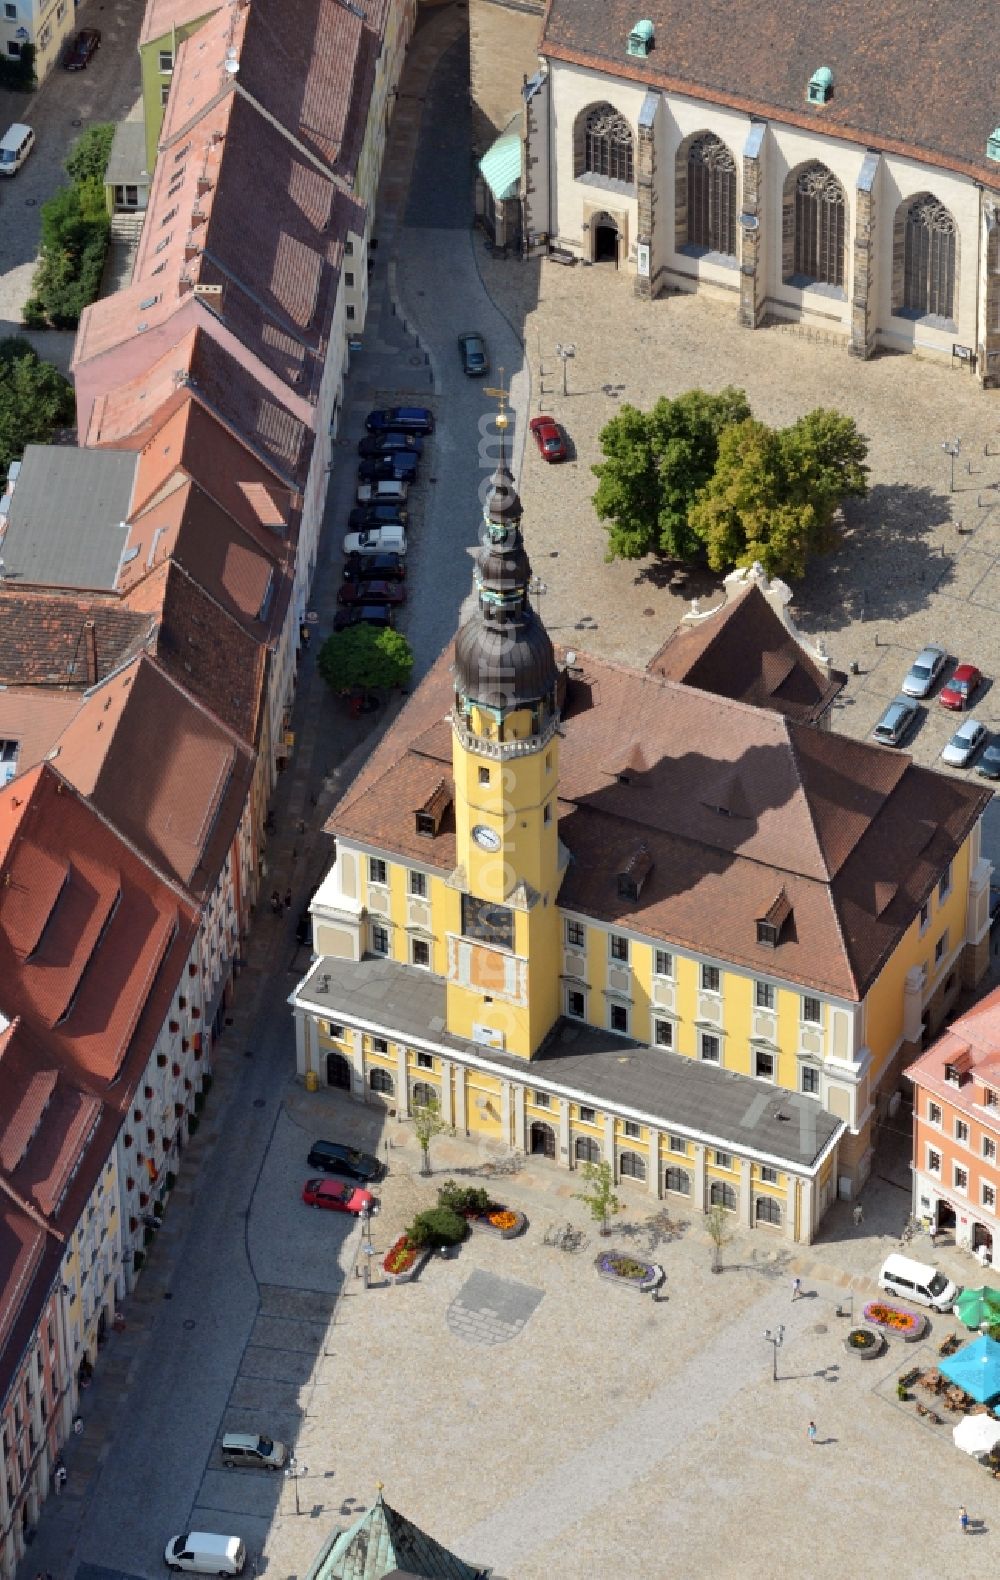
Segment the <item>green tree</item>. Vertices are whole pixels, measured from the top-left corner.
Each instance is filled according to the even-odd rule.
[[[393,688],[407,684],[413,667],[413,654],[407,639],[399,631],[360,624],[331,635],[319,650],[317,661],[320,674],[331,688],[339,693],[357,689],[367,691]]]
[[[406,1238],[413,1246],[434,1248],[459,1244],[469,1234],[466,1220],[447,1206],[440,1206],[418,1213],[405,1231]]]
[[[5,474],[12,460],[20,458],[27,443],[48,442],[55,430],[72,422],[74,415],[74,399],[71,385],[54,366],[41,360],[29,342],[22,337],[14,336],[0,340],[0,472]]]
[[[706,1227],[713,1249],[712,1273],[722,1272],[721,1255],[722,1248],[731,1240],[727,1211],[720,1205],[714,1205],[706,1215]]]
[[[614,1190],[614,1181],[610,1163],[605,1161],[598,1163],[585,1162],[581,1171],[589,1189],[574,1194],[574,1198],[583,1201],[588,1207],[594,1220],[601,1224],[601,1234],[606,1235],[609,1230],[609,1217],[620,1212],[621,1203]]]
[[[429,1154],[430,1144],[434,1137],[451,1128],[441,1115],[439,1100],[435,1097],[431,1097],[426,1104],[415,1104],[412,1114],[416,1136],[421,1150],[421,1173],[428,1176],[431,1172]]]
[[[75,187],[97,182],[102,189],[116,126],[112,123],[98,123],[87,128],[74,143],[64,163],[64,167]]]
[[[722,434],[714,473],[691,509],[690,526],[703,543],[709,566],[718,571],[759,561],[769,575],[803,576],[810,555],[828,551],[835,543],[834,519],[845,497],[863,497],[867,491],[867,442],[851,419],[833,411],[816,409],[787,428],[777,431],[749,418]]]
[[[687,562],[699,554],[701,546],[688,521],[693,502],[714,472],[721,433],[751,415],[744,391],[729,386],[715,395],[696,389],[672,400],[662,397],[647,414],[628,404],[603,428],[598,438],[606,459],[592,468],[599,481],[593,501],[597,517],[609,523],[606,559],[637,559],[656,552]]]

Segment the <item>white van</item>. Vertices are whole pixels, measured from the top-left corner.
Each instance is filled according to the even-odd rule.
[[[212,1533],[192,1531],[184,1535],[176,1537],[167,1544],[164,1556],[170,1570],[224,1576],[238,1575],[243,1571],[246,1560],[245,1544],[239,1538]]]
[[[344,541],[344,551],[346,555],[357,554],[371,555],[389,552],[406,555],[406,540],[405,531],[402,525],[387,524],[383,526],[345,535]]]
[[[22,123],[13,123],[0,141],[0,174],[11,176],[17,173],[34,147],[35,141],[35,133],[31,127]]]
[[[404,481],[389,479],[384,479],[373,482],[367,482],[359,485],[356,494],[357,505],[397,504],[401,505],[405,503],[408,491],[408,484]]]
[[[925,1305],[941,1312],[950,1311],[962,1290],[931,1265],[922,1264],[902,1255],[894,1253],[887,1257],[880,1271],[878,1282],[880,1288],[905,1300]]]

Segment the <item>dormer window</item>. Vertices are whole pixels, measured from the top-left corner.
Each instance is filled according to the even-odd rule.
[[[781,941],[783,932],[792,915],[792,907],[783,887],[772,902],[763,913],[756,918],[756,935],[758,945],[776,949]]]
[[[807,91],[807,99],[809,103],[819,105],[827,104],[833,95],[834,87],[833,74],[829,67],[824,67],[818,69],[809,80]]]
[[[452,801],[452,791],[448,781],[442,779],[422,805],[415,809],[415,822],[416,832],[423,837],[433,838],[438,834],[445,814]]]
[[[622,870],[618,875],[617,885],[619,897],[637,902],[643,886],[654,864],[648,846],[640,844],[631,855]]]
[[[957,1065],[949,1062],[944,1065],[944,1079],[948,1084],[960,1087],[962,1083],[962,1077],[961,1072]]]
[[[636,23],[628,35],[627,44],[627,55],[640,58],[647,58],[654,46],[655,38],[654,24],[649,19],[643,19]]]
[[[761,945],[772,948],[777,947],[779,936],[778,929],[770,922],[757,920],[757,942]]]

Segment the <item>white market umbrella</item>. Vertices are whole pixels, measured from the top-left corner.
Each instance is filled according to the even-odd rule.
[[[989,1414],[967,1415],[953,1430],[953,1437],[956,1447],[971,1455],[978,1455],[989,1453],[1000,1440],[1000,1422]]]

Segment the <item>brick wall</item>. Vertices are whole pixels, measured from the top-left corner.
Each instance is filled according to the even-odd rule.
[[[482,155],[520,107],[523,79],[538,70],[538,46],[543,8],[542,0],[470,0],[469,9],[473,149],[477,157]]]

